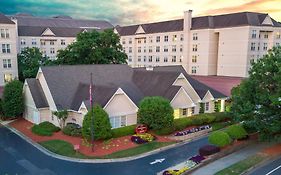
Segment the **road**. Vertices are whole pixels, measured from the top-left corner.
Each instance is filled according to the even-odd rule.
[[[36,148],[8,129],[0,125],[0,175],[91,175],[154,175],[158,172],[171,166],[179,163],[196,154],[199,148],[203,145],[207,144],[207,136],[189,143],[142,158],[126,162],[106,163],[79,163],[61,160],[48,156]],[[162,159],[166,159],[161,163],[152,164],[149,164],[157,159]]]
[[[281,156],[280,158],[268,163],[265,165],[254,170],[254,171],[248,174],[252,175],[281,175]]]

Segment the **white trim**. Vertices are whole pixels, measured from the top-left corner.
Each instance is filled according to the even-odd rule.
[[[83,113],[81,112],[81,108],[85,108],[87,111],[88,113],[88,110],[84,102],[83,100],[77,112],[79,113]]]
[[[204,100],[208,93],[212,96],[211,99],[211,100],[215,100],[215,99],[210,91],[208,90],[204,96],[202,100],[203,103],[204,101]]]
[[[173,83],[172,85],[176,85],[174,84],[176,83],[178,79],[184,78],[188,84],[189,84],[193,91],[197,96],[199,99],[198,103],[199,102],[203,101],[202,100],[198,94],[195,90],[193,86],[192,86],[184,75],[185,74],[181,73],[179,75]]]
[[[192,105],[190,106],[184,107],[186,108],[195,107],[196,106],[194,102],[191,98],[187,93],[183,87],[181,87],[171,101],[170,104],[172,104],[172,103],[176,98],[182,89],[183,91],[187,96],[192,103]]]
[[[104,109],[107,107],[114,98],[116,95],[120,94],[124,94],[134,106],[138,109],[139,109],[136,104],[132,101],[124,91],[119,87],[109,100],[103,108]]]
[[[264,25],[273,25],[273,22],[270,16],[268,14],[263,21],[262,24]],[[264,23],[266,22],[267,19],[269,23],[270,22],[270,24],[268,23]]]
[[[142,26],[140,25],[139,25],[135,33],[136,34],[145,34],[145,32]]]
[[[50,30],[52,32],[53,36],[56,36],[53,31],[49,28],[47,28],[42,32],[41,36],[45,36],[45,34],[47,30]],[[46,36],[50,36],[48,35],[47,35]]]

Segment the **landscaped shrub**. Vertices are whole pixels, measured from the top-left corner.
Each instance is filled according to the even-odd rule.
[[[255,133],[257,132],[257,129],[254,122],[248,121],[244,122],[243,121],[242,125],[244,129],[245,129],[248,134]]]
[[[125,136],[131,135],[135,134],[135,131],[136,125],[130,125],[132,126],[127,126],[119,128],[113,129],[112,130],[112,137],[115,138]]]
[[[247,137],[247,133],[245,129],[240,125],[232,125],[228,127],[227,126],[226,133],[233,139],[242,139]]]
[[[146,124],[150,129],[156,130],[168,127],[172,127],[173,123],[174,117],[173,115],[174,111],[170,104],[169,100],[166,99],[162,97],[145,97],[140,103],[138,113],[138,123],[142,124]]]
[[[225,127],[234,124],[230,121],[226,122],[222,122],[216,123],[211,124],[212,128],[212,131],[215,131],[221,129]]]
[[[82,136],[87,139],[89,140],[91,139],[91,135],[92,123],[93,122],[94,137],[94,139],[99,140],[108,139],[112,137],[111,125],[109,119],[108,115],[101,106],[97,105],[93,108],[93,109],[88,112],[84,117],[82,128]],[[92,119],[94,114],[94,123],[93,120]]]
[[[199,149],[199,154],[203,156],[208,156],[216,153],[220,151],[220,148],[214,145],[206,145],[202,147]]]
[[[210,143],[220,147],[223,147],[228,145],[231,144],[232,141],[229,135],[226,133],[222,131],[216,131],[212,133],[211,133],[208,138],[208,140]]]
[[[154,136],[148,133],[143,133],[145,134],[136,134],[131,137],[131,141],[137,143],[137,144],[141,144],[153,141],[155,138]]]
[[[216,118],[215,117],[215,122],[220,122],[230,120],[232,117],[230,113],[224,112],[215,112],[217,113],[212,113],[212,116],[213,114]]]
[[[201,126],[193,128],[183,131],[179,131],[174,134],[176,136],[182,136],[198,132],[204,130],[208,129],[211,127],[208,125],[204,125],[206,126]]]
[[[70,123],[68,123],[62,130],[62,132],[66,135],[79,137],[82,136],[82,131],[80,126],[76,124]]]
[[[161,135],[168,135],[173,133],[174,132],[174,128],[172,127],[167,127],[165,128],[160,129],[153,131],[156,133],[154,134]]]
[[[174,126],[175,130],[179,131],[184,129],[192,125],[193,121],[192,123],[192,118],[190,117],[186,117],[182,118],[176,119],[174,121]]]
[[[43,122],[38,125],[34,125],[32,128],[32,132],[35,134],[43,136],[51,136],[54,132],[58,132],[60,129],[60,128],[55,126],[55,125],[49,122],[45,121],[46,122]]]

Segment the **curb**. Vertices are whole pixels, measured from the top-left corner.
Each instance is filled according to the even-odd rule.
[[[35,142],[14,128],[6,124],[3,124],[0,120],[0,124],[1,124],[8,129],[14,133],[19,136],[26,141],[45,154],[54,158],[67,161],[81,163],[104,163],[121,162],[125,162],[134,160],[149,156],[160,152],[164,151],[181,146],[200,139],[204,137],[206,137],[207,134],[197,138],[184,141],[177,143],[164,147],[153,150],[149,152],[144,153],[139,155],[129,157],[112,159],[85,159],[73,158],[60,155],[52,152],[48,150],[36,142]]]

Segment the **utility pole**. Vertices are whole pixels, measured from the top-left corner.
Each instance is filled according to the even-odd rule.
[[[90,81],[90,91],[89,89],[90,93],[89,91],[90,95],[90,104],[91,116],[92,114],[91,119],[91,129],[90,127],[91,131],[91,142],[92,152],[94,152],[94,117],[93,102],[93,95],[92,91],[93,87],[92,77],[92,73],[91,72]]]

